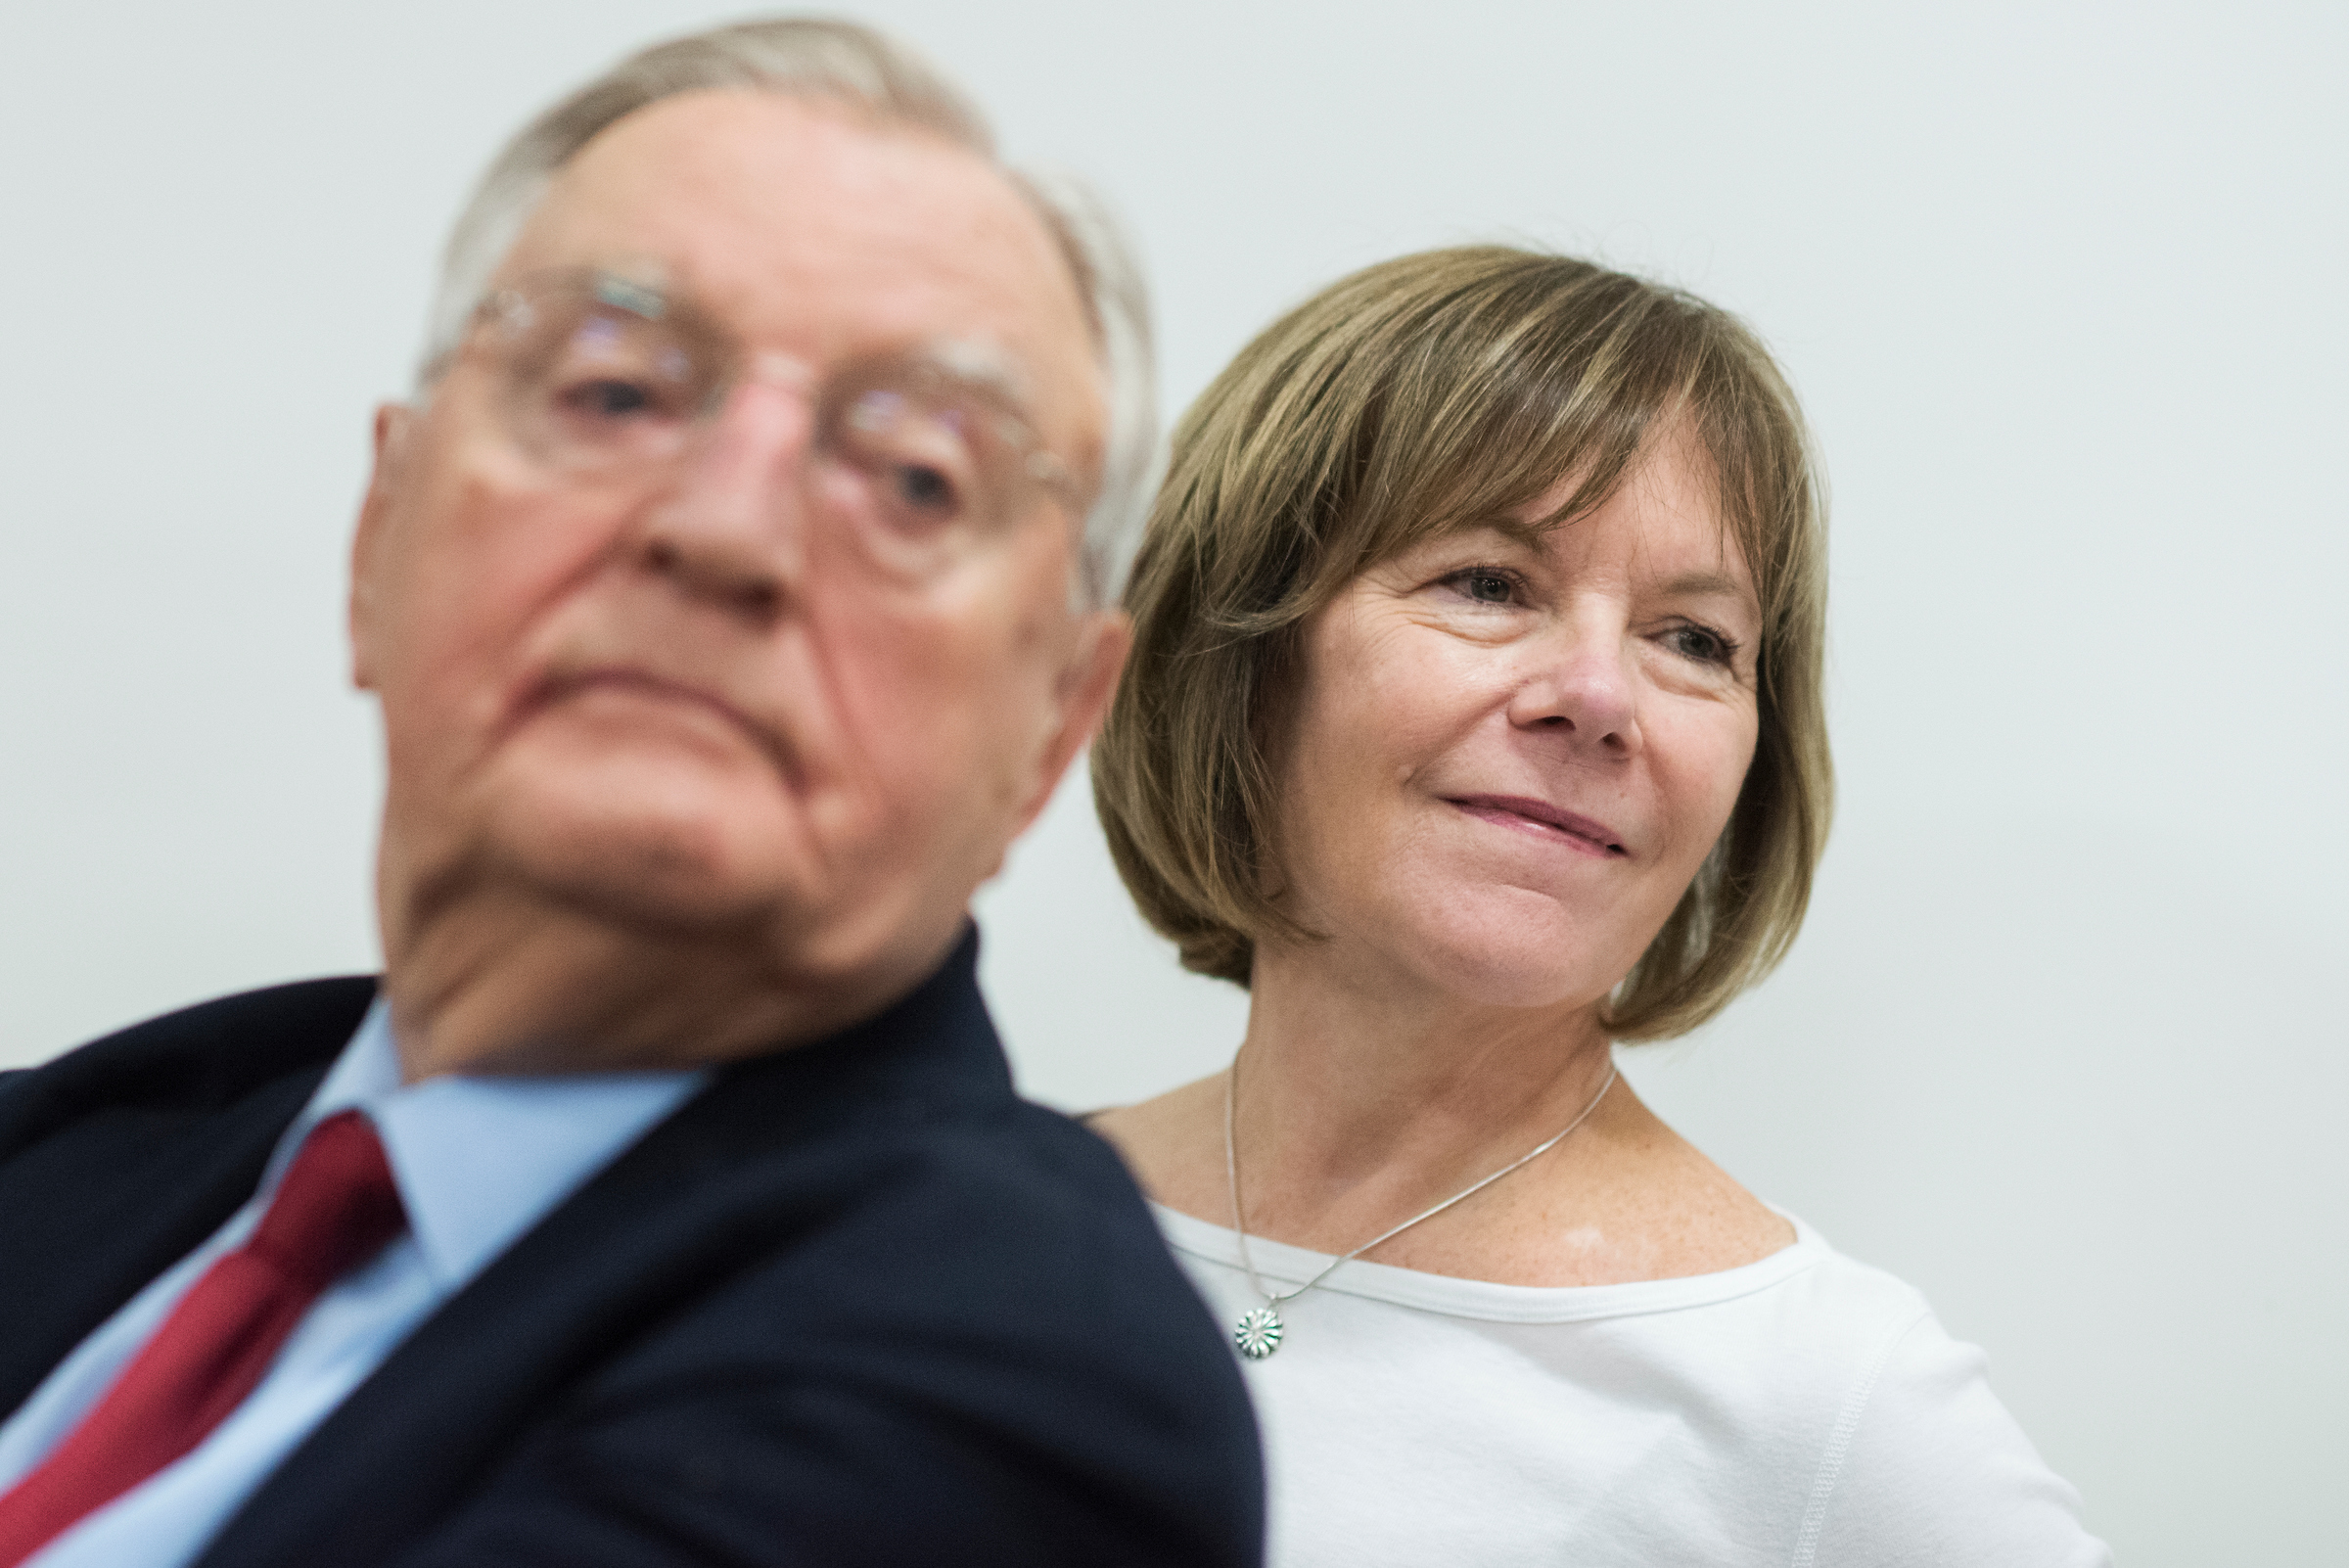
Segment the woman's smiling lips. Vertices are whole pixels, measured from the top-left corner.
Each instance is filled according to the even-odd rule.
[[[1490,795],[1447,797],[1448,802],[1468,814],[1502,827],[1533,834],[1585,853],[1608,857],[1623,857],[1629,853],[1615,834],[1603,823],[1531,798]]]

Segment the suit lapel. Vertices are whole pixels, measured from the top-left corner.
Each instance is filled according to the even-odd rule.
[[[13,1412],[75,1347],[149,1282],[208,1237],[253,1191],[270,1152],[364,1012],[373,985],[363,980],[316,983],[231,998],[136,1027],[10,1080],[0,1093],[0,1416]]]
[[[253,1191],[277,1137],[306,1098],[310,1085],[295,1083],[241,1106],[233,1113],[139,1121],[113,1137],[80,1139],[53,1159],[18,1160],[0,1169],[0,1300],[8,1329],[0,1338],[0,1416],[13,1412],[76,1346],[145,1286],[207,1238]]]
[[[859,1140],[839,1136],[873,1118],[894,1121],[944,1101],[1011,1098],[1008,1075],[971,973],[971,943],[935,977],[880,1017],[831,1039],[733,1068],[557,1208],[426,1322],[285,1461],[212,1543],[198,1568],[356,1568],[396,1558],[453,1511],[530,1436],[586,1392],[596,1375],[668,1319],[706,1298],[735,1271],[764,1265],[807,1227],[821,1223],[871,1170],[839,1154]]]

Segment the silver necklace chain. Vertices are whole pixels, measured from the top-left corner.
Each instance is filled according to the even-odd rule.
[[[1276,1308],[1315,1288],[1339,1268],[1397,1235],[1448,1210],[1544,1154],[1571,1134],[1595,1111],[1617,1080],[1618,1071],[1611,1059],[1607,1078],[1593,1097],[1562,1130],[1514,1161],[1460,1191],[1331,1262],[1303,1285],[1283,1293],[1267,1292],[1253,1265],[1241,1211],[1235,1138],[1237,1058],[1236,1054],[1225,1084],[1225,1154],[1234,1228],[1242,1265],[1252,1290],[1265,1301],[1265,1306],[1243,1314],[1234,1327],[1234,1344],[1250,1360],[1263,1360],[1278,1349],[1285,1327]]]

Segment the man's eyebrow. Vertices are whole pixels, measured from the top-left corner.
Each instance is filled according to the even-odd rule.
[[[919,346],[903,356],[906,364],[927,370],[969,392],[983,395],[1024,421],[1033,420],[1033,381],[1020,359],[995,345],[981,342],[940,339]]]
[[[964,390],[985,396],[1024,421],[1033,420],[1033,378],[1019,357],[997,345],[980,340],[942,338],[925,343],[897,357],[904,365],[930,371]],[[547,270],[549,276],[571,275],[588,283],[600,301],[654,321],[677,315],[700,324],[715,326],[720,323],[689,287],[673,284],[658,261],[627,260]]]

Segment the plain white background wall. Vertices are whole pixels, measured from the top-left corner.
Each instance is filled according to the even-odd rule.
[[[1997,1384],[2129,1564],[2341,1562],[2344,1229],[2342,966],[2349,512],[2340,479],[2349,264],[2349,12],[2336,5],[1576,5],[903,3],[862,10],[934,51],[991,107],[1014,154],[1076,165],[1112,189],[1154,264],[1169,407],[1178,407],[1270,314],[1346,269],[1408,248],[1500,237],[1563,247],[1662,275],[1745,313],[1780,351],[1813,413],[1835,486],[1833,711],[1845,801],[1808,932],[1781,974],[1697,1040],[1627,1053],[1641,1091],[1752,1187],[1928,1290],[1954,1331],[1990,1348]],[[30,1063],[115,1024],[211,992],[374,961],[366,880],[379,772],[370,710],[342,684],[341,574],[371,403],[404,386],[439,235],[480,163],[526,113],[629,47],[733,11],[651,0],[80,4],[0,22],[0,1060]],[[989,983],[1029,1090],[1064,1106],[1132,1098],[1220,1065],[1241,1029],[1238,993],[1183,975],[1127,908],[1075,781],[982,901]]]

